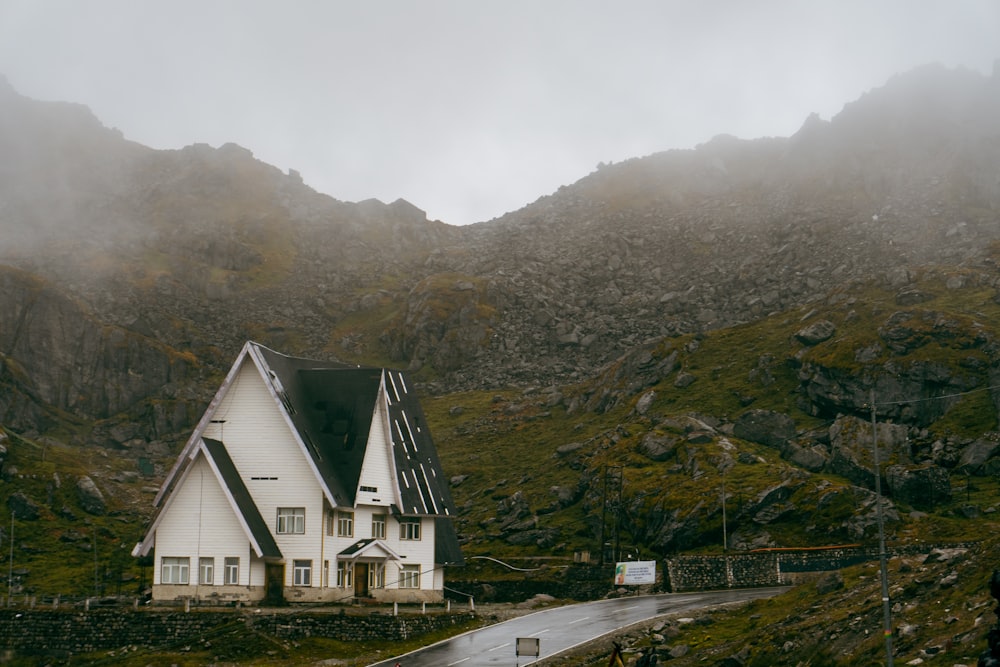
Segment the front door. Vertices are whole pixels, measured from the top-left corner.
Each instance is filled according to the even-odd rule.
[[[264,603],[271,605],[282,605],[286,602],[283,595],[285,567],[283,563],[265,563],[265,596]]]
[[[359,562],[354,565],[354,597],[365,598],[369,597],[369,567],[368,563]]]

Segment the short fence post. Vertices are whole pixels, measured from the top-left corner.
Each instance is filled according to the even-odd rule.
[[[451,610],[451,601],[450,599],[446,601],[446,611],[450,612]]]
[[[85,612],[90,610],[90,599],[89,597],[85,599],[84,608]]]
[[[185,613],[190,612],[190,598],[185,598],[185,602],[184,609]]]
[[[394,601],[393,606],[393,616],[398,616],[398,602]]]
[[[425,615],[426,613],[426,601],[424,601],[423,603],[422,601],[422,606],[421,613]]]
[[[475,606],[474,599],[471,595],[469,598],[469,603],[470,611],[475,611]]]

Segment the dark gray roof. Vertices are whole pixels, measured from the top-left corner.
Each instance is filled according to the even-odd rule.
[[[448,483],[443,477],[443,473],[432,438],[419,402],[405,376],[400,371],[386,370],[386,391],[388,399],[389,425],[395,463],[399,480],[402,506],[398,510],[404,515],[445,516],[454,517],[455,510]]]
[[[435,521],[435,562],[455,566],[465,565],[464,555],[461,550],[455,528],[451,519],[438,517]]]
[[[263,558],[281,558],[282,555],[267,525],[243,481],[236,469],[223,443],[213,439],[203,438],[205,449],[221,476],[260,549]]]
[[[381,380],[381,369],[350,366],[333,362],[316,361],[286,356],[262,346],[256,345],[271,374],[271,380],[291,419],[336,503],[341,506],[353,506],[375,404]]]
[[[402,501],[396,512],[408,516],[455,516],[455,509],[447,481],[443,477],[437,453],[418,400],[404,374],[400,371],[352,366],[336,363],[290,357],[253,343],[266,364],[277,392],[337,504],[343,506],[354,506],[372,418],[380,387],[384,379],[388,405],[389,432]]]

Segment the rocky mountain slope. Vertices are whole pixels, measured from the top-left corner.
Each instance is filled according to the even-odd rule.
[[[879,443],[885,510],[893,541],[976,540],[976,531],[995,528],[1000,456],[1000,66],[989,76],[929,65],[889,80],[826,121],[811,116],[793,137],[742,140],[722,135],[693,150],[671,151],[608,165],[499,219],[460,228],[433,221],[409,201],[344,203],[306,187],[295,172],[282,173],[236,145],[157,151],[129,142],[81,106],[28,100],[0,79],[0,494],[26,527],[17,551],[19,560],[53,558],[84,571],[96,562],[87,545],[112,544],[111,560],[127,570],[126,546],[148,511],[148,496],[246,338],[295,355],[406,367],[418,381],[460,513],[456,523],[468,550],[563,558],[621,541],[630,550],[653,554],[871,541],[875,527],[872,432]],[[40,591],[80,577],[41,567],[24,575]]]
[[[111,375],[81,379],[88,394],[97,382],[114,386],[122,400],[81,407],[40,387],[25,386],[47,404],[92,417],[107,417],[136,404],[164,385],[161,375],[130,377],[90,347],[63,354],[55,372],[36,330],[26,343],[16,323],[28,319],[57,331],[62,319],[36,313],[24,278],[35,279],[74,302],[95,327],[112,327],[141,347],[160,343],[217,372],[248,337],[291,353],[406,366],[437,391],[518,384],[578,382],[649,338],[718,329],[819,300],[834,287],[872,278],[902,289],[920,265],[975,263],[998,234],[1000,77],[930,66],[898,76],[849,105],[828,123],[812,116],[793,137],[747,141],[721,136],[691,151],[671,151],[607,166],[500,219],[461,228],[428,221],[422,211],[405,201],[344,203],[308,189],[293,171],[285,175],[236,145],[154,151],[124,140],[80,106],[32,101],[0,84],[0,256],[8,276],[0,328],[5,358],[28,378],[98,366]]]

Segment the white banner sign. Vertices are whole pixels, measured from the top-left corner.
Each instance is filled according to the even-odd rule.
[[[615,585],[628,585],[651,584],[655,583],[656,571],[656,561],[629,561],[625,562],[620,562],[616,564],[614,581]]]

